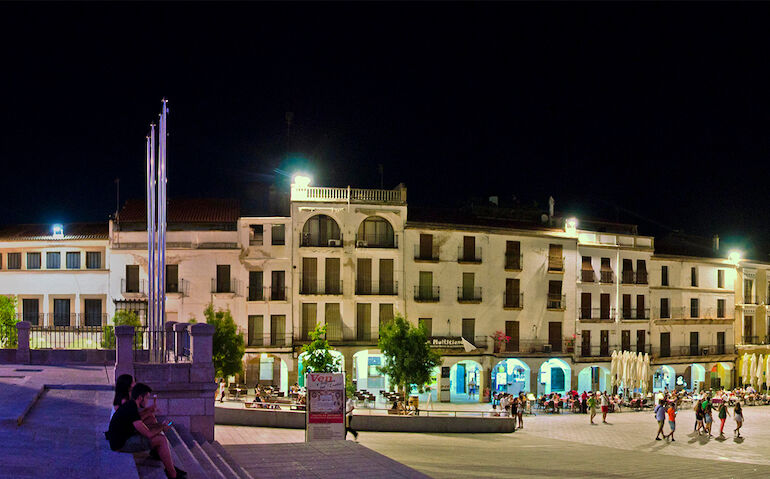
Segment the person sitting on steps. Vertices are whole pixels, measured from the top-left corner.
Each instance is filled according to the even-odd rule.
[[[111,450],[121,452],[130,453],[153,450],[163,463],[167,477],[184,479],[188,476],[185,472],[175,467],[171,455],[169,444],[163,432],[169,429],[171,424],[155,424],[148,427],[142,420],[139,413],[139,409],[145,407],[152,389],[144,383],[136,383],[132,389],[130,399],[122,404],[113,415],[106,436],[109,441]]]

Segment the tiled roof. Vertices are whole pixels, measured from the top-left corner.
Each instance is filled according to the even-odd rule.
[[[0,227],[0,239],[9,241],[20,240],[54,240],[52,233],[52,224],[19,224]],[[71,223],[63,224],[64,240],[103,239],[107,239],[109,228],[108,221],[96,223]]]
[[[240,214],[238,201],[233,199],[168,199],[167,223],[221,223],[236,222]],[[146,223],[146,201],[142,200],[130,200],[125,203],[119,214],[119,222],[124,223]]]

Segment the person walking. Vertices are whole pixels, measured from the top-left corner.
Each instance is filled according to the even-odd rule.
[[[514,422],[514,432],[516,428],[516,418],[518,417],[518,413],[519,403],[518,397],[513,397],[511,401],[511,417],[513,418]]]
[[[355,408],[355,403],[352,397],[347,399],[346,406],[346,418],[347,424],[345,437],[349,431],[353,435],[356,442],[358,441],[358,432],[352,427],[353,411]]]
[[[664,435],[665,438],[670,438],[672,442],[675,442],[674,434],[676,427],[676,412],[675,403],[671,402],[673,403],[669,403],[667,412],[669,425],[670,429],[670,433],[668,435]]]
[[[718,416],[720,420],[720,437],[724,437],[723,431],[727,416],[729,415],[725,398],[724,397],[718,409]]]
[[[696,400],[695,415],[695,429],[698,433],[699,437],[701,435],[701,431],[706,432],[704,424],[704,411],[700,402]]]
[[[581,413],[585,414],[586,412],[587,414],[587,405],[588,395],[586,391],[584,391],[581,396],[580,398],[581,402],[580,401],[581,409]]]
[[[222,403],[224,399],[226,391],[226,386],[225,379],[221,377],[219,387],[219,402]]]
[[[592,421],[596,415],[596,410],[597,402],[595,394],[592,393],[588,398],[587,401],[587,406],[590,410],[590,424],[596,424]]]
[[[428,409],[432,410],[432,388],[429,386],[426,387],[427,399],[425,408]]]
[[[744,420],[742,412],[742,408],[740,402],[741,401],[737,401],[734,407],[734,418],[736,422],[736,429],[734,430],[734,434],[737,434],[737,437],[741,437],[740,433],[740,429],[742,426]]]
[[[654,408],[655,417],[658,423],[658,429],[655,440],[661,440],[661,433],[665,437],[663,430],[666,416],[665,401],[664,399],[660,399],[658,405]]]
[[[519,393],[519,406],[517,410],[518,427],[519,429],[523,428],[523,414],[528,402],[528,400],[524,394],[525,393]]]
[[[708,394],[706,394],[702,403],[703,412],[704,418],[704,427],[710,437],[712,436],[711,431],[713,422],[712,411],[712,406],[710,398]]]
[[[602,393],[601,398],[602,423],[603,423],[607,424],[606,417],[609,411],[609,399],[607,395],[606,391]]]

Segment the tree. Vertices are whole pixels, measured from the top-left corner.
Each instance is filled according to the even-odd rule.
[[[227,377],[242,373],[243,369],[243,357],[245,353],[245,346],[243,334],[238,332],[236,325],[229,309],[224,310],[220,309],[215,311],[211,302],[204,311],[204,315],[207,323],[212,325],[216,328],[213,337],[213,361],[217,377]]]
[[[303,357],[303,366],[306,372],[327,373],[340,371],[340,358],[333,355],[329,352],[333,350],[326,339],[326,325],[317,325],[315,329],[308,333],[311,339],[310,343],[302,347],[302,352],[306,353]]]
[[[0,346],[15,348],[18,341],[18,333],[16,325],[19,321],[16,312],[17,299],[14,297],[0,295]]]
[[[410,385],[415,385],[422,393],[426,384],[431,382],[433,371],[441,362],[440,355],[429,347],[427,332],[422,328],[413,326],[400,314],[396,314],[395,318],[384,326],[380,331],[378,345],[385,359],[385,364],[378,369],[383,373],[390,377],[392,383],[396,384],[400,392],[406,395],[410,390]]]
[[[134,311],[118,310],[113,317],[113,326],[105,326],[103,330],[101,345],[103,349],[115,349],[116,345],[114,326],[134,326],[135,328],[135,344],[142,345],[142,331],[138,329],[141,327],[141,322]]]

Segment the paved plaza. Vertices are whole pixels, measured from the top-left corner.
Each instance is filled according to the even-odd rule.
[[[462,434],[360,433],[360,444],[435,478],[522,477],[608,478],[649,477],[654,475],[686,474],[690,477],[727,478],[758,477],[770,469],[770,458],[767,453],[770,442],[770,407],[745,407],[744,411],[746,420],[740,440],[733,437],[734,421],[728,417],[725,438],[709,438],[693,434],[694,414],[688,410],[679,411],[677,442],[654,441],[657,424],[651,411],[609,414],[608,424],[588,425],[588,415],[547,414],[525,417],[525,428],[512,434]],[[304,441],[304,430],[216,426],[216,439],[223,444],[238,444]],[[713,430],[718,434],[718,421]]]

